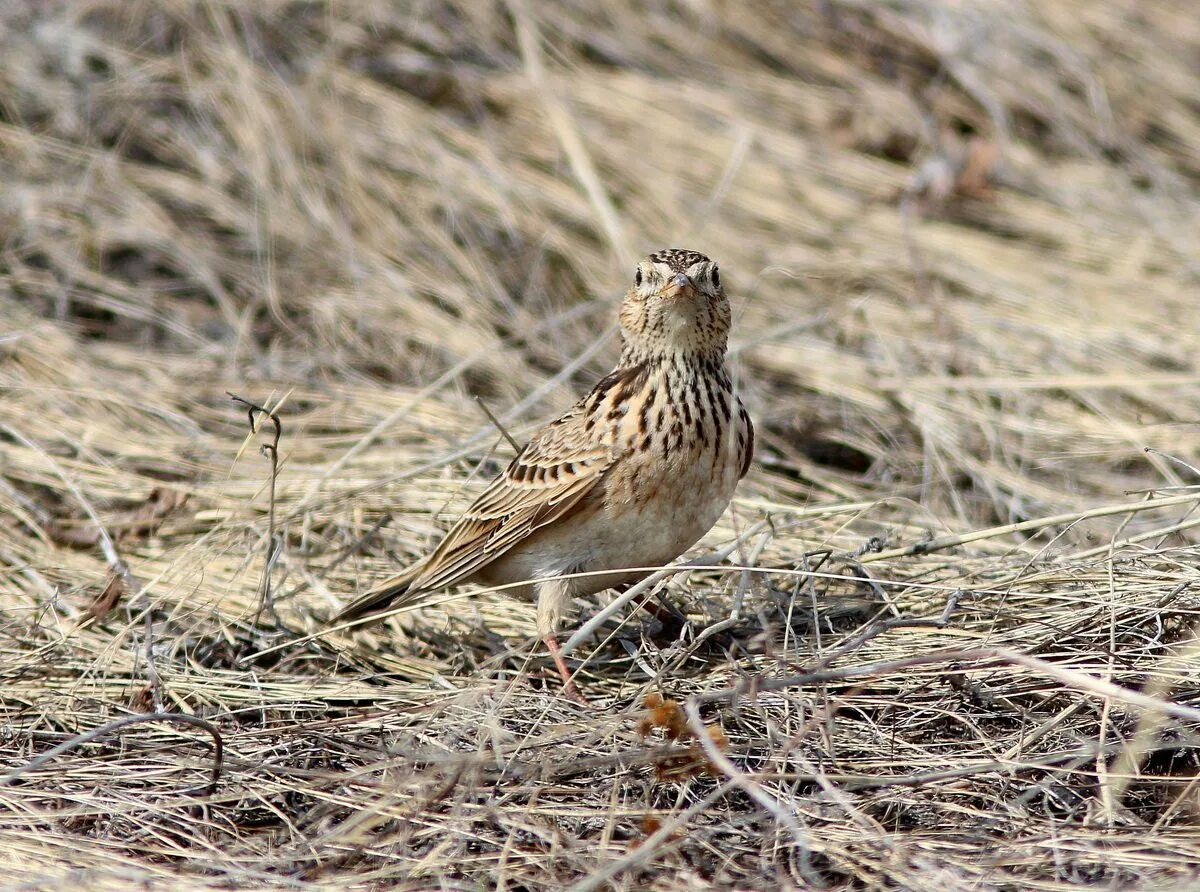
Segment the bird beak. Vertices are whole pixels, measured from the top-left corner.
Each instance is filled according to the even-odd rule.
[[[673,297],[679,295],[690,296],[695,293],[695,288],[689,277],[683,273],[678,273],[667,283],[662,292],[665,296]]]

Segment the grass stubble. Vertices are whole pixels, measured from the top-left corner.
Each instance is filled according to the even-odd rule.
[[[81,1],[6,5],[0,22],[0,678],[0,844],[7,886],[530,888],[1183,888],[1199,863],[1196,543],[1197,281],[1200,234],[1200,25],[1182,4],[912,2],[641,6],[625,2],[357,4]],[[720,260],[737,309],[737,379],[759,423],[759,461],[724,521],[658,590],[693,620],[677,641],[621,605],[573,645],[590,710],[562,699],[533,636],[533,609],[498,592],[461,592],[373,627],[326,630],[324,618],[375,578],[422,551],[538,420],[565,406],[616,355],[611,323],[631,255],[669,243],[701,248]]]

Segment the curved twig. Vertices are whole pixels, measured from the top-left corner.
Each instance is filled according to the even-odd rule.
[[[156,712],[145,714],[127,715],[92,730],[69,739],[36,757],[26,764],[17,768],[0,778],[0,787],[11,785],[24,774],[42,767],[58,756],[133,724],[162,721],[189,725],[206,731],[213,739],[214,757],[210,781],[203,795],[211,796],[217,788],[223,763],[224,748],[222,736],[216,726],[205,719],[181,713]]]
[[[269,491],[268,542],[267,555],[260,590],[260,603],[254,619],[254,625],[258,624],[264,609],[270,609],[274,615],[274,606],[271,585],[271,576],[274,565],[282,549],[282,542],[276,544],[275,531],[275,511],[279,456],[278,448],[282,435],[282,423],[277,413],[226,390],[227,395],[234,401],[246,407],[249,424],[252,433],[259,433],[255,421],[255,412],[268,416],[274,425],[274,436],[272,442],[261,446],[261,450],[269,458],[271,465]]]

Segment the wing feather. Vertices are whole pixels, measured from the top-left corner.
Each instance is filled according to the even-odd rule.
[[[363,595],[340,613],[337,620],[353,619],[380,612],[398,604],[416,604],[430,593],[463,581],[545,525],[558,521],[569,515],[593,489],[613,463],[612,445],[600,441],[601,424],[595,434],[585,423],[588,411],[598,411],[598,401],[584,398],[559,419],[539,431],[510,464],[469,507],[432,552],[411,567]]]
[[[538,529],[565,517],[592,488],[611,464],[611,451],[594,449],[584,456],[567,444],[558,449],[536,442],[531,443],[468,509],[425,562],[423,572],[413,580],[413,588],[429,591],[454,585],[497,558]]]

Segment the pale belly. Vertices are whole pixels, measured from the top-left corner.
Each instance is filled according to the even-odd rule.
[[[738,480],[736,450],[710,448],[701,450],[679,450],[675,456],[627,457],[574,514],[542,529],[480,571],[478,580],[494,585],[581,572],[656,567],[670,563],[709,531],[728,505]],[[607,574],[576,579],[570,586],[570,595],[585,595],[644,577],[649,571],[638,570],[622,574]],[[531,596],[531,588],[511,593]]]

